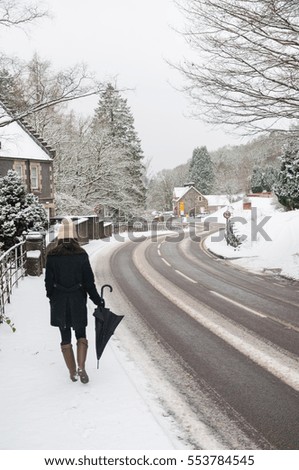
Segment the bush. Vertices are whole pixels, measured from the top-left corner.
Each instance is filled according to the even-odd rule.
[[[26,192],[26,189],[21,179],[16,172],[9,170],[6,176],[0,178],[0,247],[2,251],[5,251],[22,239],[25,234],[32,230],[40,231],[47,228],[48,223],[46,211],[40,203],[35,195]]]

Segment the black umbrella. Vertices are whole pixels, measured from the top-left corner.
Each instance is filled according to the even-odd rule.
[[[104,306],[98,306],[95,310],[93,314],[95,317],[96,355],[97,355],[97,368],[99,368],[99,360],[110,338],[113,334],[116,328],[124,316],[122,315],[117,315]],[[113,288],[109,284],[105,284],[101,289],[101,296],[103,299],[103,292],[105,287],[108,287],[112,293]]]

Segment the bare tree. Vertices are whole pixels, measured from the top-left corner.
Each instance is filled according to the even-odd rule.
[[[194,114],[203,121],[218,125],[226,125],[245,129],[246,133],[264,131],[268,129],[285,129],[299,117],[299,0],[176,0],[184,12],[189,23],[184,34],[193,51],[190,57],[177,66],[186,79],[185,91],[190,95],[194,104]]]
[[[148,186],[147,199],[147,205],[148,209],[154,209],[162,211],[168,211],[172,209],[172,205],[173,193],[174,187],[179,186],[184,186],[184,184],[188,182],[189,162],[188,163],[180,165],[172,169],[165,169],[160,171],[153,177],[151,179]]]
[[[40,133],[43,125],[43,120],[46,116],[43,112],[51,107],[77,99],[98,94],[103,87],[88,70],[85,64],[77,64],[50,77],[48,83],[46,80],[46,75],[39,75],[38,67],[27,75],[28,71],[28,66],[23,64],[21,70],[14,75],[18,78],[18,83],[24,84],[31,79],[31,87],[24,92],[22,98],[22,106],[19,108],[14,107],[14,114],[12,115],[0,110],[0,128],[14,121],[39,114],[35,121]],[[9,106],[10,103],[10,96],[4,96]],[[28,96],[28,91],[34,91],[34,95]],[[40,81],[41,77],[45,81]],[[15,100],[15,95],[11,97]],[[38,66],[37,61],[34,65]],[[39,65],[43,65],[40,61]],[[19,88],[23,88],[19,84]],[[48,71],[45,68],[44,72]],[[33,77],[35,81],[33,84]]]
[[[37,3],[33,4],[28,2],[24,4],[24,1],[16,0],[0,0],[0,26],[5,27],[22,27],[48,15],[48,11],[44,9]]]
[[[77,64],[52,76],[52,83],[48,85],[47,89],[43,89],[44,83],[39,81],[40,75],[43,79],[50,64],[42,63],[38,58],[34,58],[31,63],[31,80],[34,78],[35,82],[35,95],[30,97],[28,96],[23,96],[23,104],[27,105],[16,109],[14,115],[9,115],[4,111],[0,109],[0,128],[18,119],[30,116],[61,103],[65,103],[72,100],[96,94],[99,92],[101,86],[96,80],[94,76],[88,70],[85,64]],[[48,12],[42,9],[39,5],[19,0],[0,0],[0,31],[6,28],[20,27],[22,28],[44,17],[48,16]],[[20,90],[25,81],[30,80],[30,73],[28,73],[30,64],[24,64],[19,60],[6,57],[0,49],[0,95],[3,90],[3,82],[7,83],[8,79],[7,74],[17,81]],[[9,105],[10,100],[8,96],[0,96],[0,99],[6,98]]]

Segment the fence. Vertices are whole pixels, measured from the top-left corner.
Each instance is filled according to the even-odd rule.
[[[25,276],[26,250],[26,241],[23,241],[10,248],[10,249],[0,256],[0,324],[3,320],[3,317],[5,313],[5,304],[10,303],[10,299],[12,294],[13,287],[18,285],[19,280]]]
[[[145,218],[139,217],[129,221],[120,222],[116,222],[100,220],[97,216],[69,216],[75,224],[78,239],[81,244],[89,243],[89,241],[104,238],[108,238],[116,234],[127,232],[141,232],[148,231],[155,232],[163,230],[170,230],[174,228],[182,227],[182,223],[170,218],[165,221],[159,220],[149,220]],[[65,217],[61,216],[50,218],[52,229],[50,232],[50,241],[55,241],[56,236],[54,226],[62,222]]]

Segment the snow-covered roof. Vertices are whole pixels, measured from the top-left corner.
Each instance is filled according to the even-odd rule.
[[[173,198],[176,199],[180,199],[189,189],[189,187],[175,187],[173,193]]]
[[[15,159],[19,159],[46,160],[52,160],[51,154],[45,149],[41,143],[38,143],[36,138],[30,134],[30,131],[26,130],[22,124],[17,121],[14,121],[0,128],[0,157],[11,157]],[[8,116],[9,116],[0,105],[0,116],[2,116],[1,120]]]
[[[175,187],[173,193],[173,199],[179,200],[180,199],[192,188],[199,194],[202,194],[193,186],[186,186],[182,187]]]

